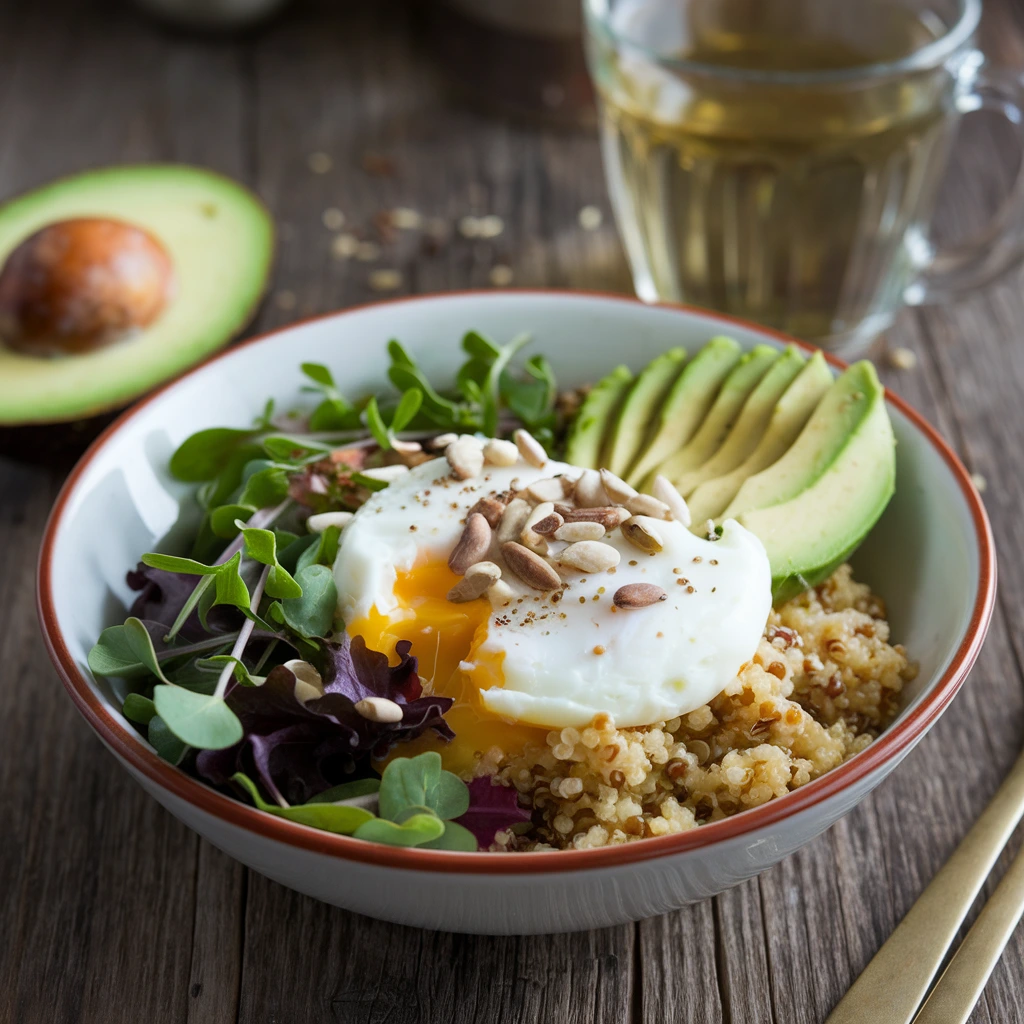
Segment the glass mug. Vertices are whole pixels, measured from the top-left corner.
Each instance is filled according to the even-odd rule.
[[[901,305],[943,301],[991,281],[1024,258],[1024,169],[999,216],[976,242],[937,252],[928,226],[961,114],[981,109],[1000,111],[1021,130],[1024,87],[1017,75],[989,68],[974,44],[981,0],[626,0],[586,0],[588,62],[600,97],[603,152],[611,198],[639,297],[647,301],[673,301],[712,308],[804,338],[844,355],[858,354],[893,320]]]

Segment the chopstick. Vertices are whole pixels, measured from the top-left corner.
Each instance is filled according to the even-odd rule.
[[[824,1024],[949,1024],[966,1019],[1021,913],[1020,902],[1024,900],[1024,858],[1019,856],[991,900],[992,906],[1008,882],[1004,907],[986,907],[971,933],[987,918],[961,964],[956,967],[941,995],[934,1011],[938,1016],[914,1018],[957,932],[995,862],[1024,813],[1024,758],[1022,754],[981,816],[833,1011]],[[947,1000],[967,999],[970,992],[975,994],[964,1017],[948,1016]]]
[[[935,986],[913,1024],[966,1024],[992,972],[1024,911],[1024,854],[1018,854]]]

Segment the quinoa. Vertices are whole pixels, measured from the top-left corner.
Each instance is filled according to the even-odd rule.
[[[772,611],[755,655],[716,698],[683,716],[649,726],[617,729],[607,715],[599,715],[584,729],[568,728],[548,732],[545,745],[535,744],[510,757],[497,750],[488,752],[486,769],[519,791],[521,801],[533,807],[533,820],[525,829],[498,834],[496,850],[583,849],[681,832],[768,802],[803,785],[865,749],[898,712],[901,687],[917,673],[902,646],[890,644],[884,603],[865,585],[855,582],[846,564],[822,584]]]

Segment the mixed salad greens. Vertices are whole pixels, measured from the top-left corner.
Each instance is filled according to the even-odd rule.
[[[309,363],[301,366],[316,404],[277,416],[272,400],[250,429],[220,427],[201,431],[186,439],[170,459],[171,474],[194,485],[202,517],[188,556],[148,552],[126,578],[136,597],[125,623],[104,629],[87,660],[95,676],[122,678],[129,688],[122,711],[165,760],[270,814],[329,831],[396,846],[462,850],[488,849],[500,829],[529,827],[530,811],[519,806],[516,791],[480,777],[468,784],[444,770],[437,752],[390,759],[381,774],[376,767],[396,745],[431,730],[443,739],[454,736],[443,717],[453,701],[425,694],[408,641],[397,645],[398,664],[347,635],[337,616],[337,593],[332,570],[341,531],[335,524],[313,533],[305,526],[311,514],[356,510],[372,492],[386,486],[385,466],[415,464],[433,456],[422,447],[438,434],[477,432],[499,437],[522,425],[550,449],[565,425],[557,408],[555,379],[544,356],[530,356],[517,372],[512,363],[528,335],[501,346],[471,331],[461,341],[466,357],[451,391],[438,391],[397,340],[389,343],[391,392],[352,402],[341,393],[328,367]],[[357,712],[355,705],[369,698],[385,698],[402,708],[397,721],[376,721]]]

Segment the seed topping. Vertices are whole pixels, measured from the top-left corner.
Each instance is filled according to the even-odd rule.
[[[490,547],[492,535],[491,527],[481,513],[473,513],[468,517],[461,537],[449,557],[448,564],[450,569],[458,575],[463,575],[471,565],[481,561]]]
[[[544,591],[556,590],[561,587],[561,579],[551,565],[540,556],[521,544],[512,541],[503,544],[501,550],[509,570],[528,586],[535,590]]]
[[[654,584],[644,583],[633,583],[618,588],[613,596],[613,603],[618,607],[624,609],[639,609],[667,600],[667,592],[662,588]]]

